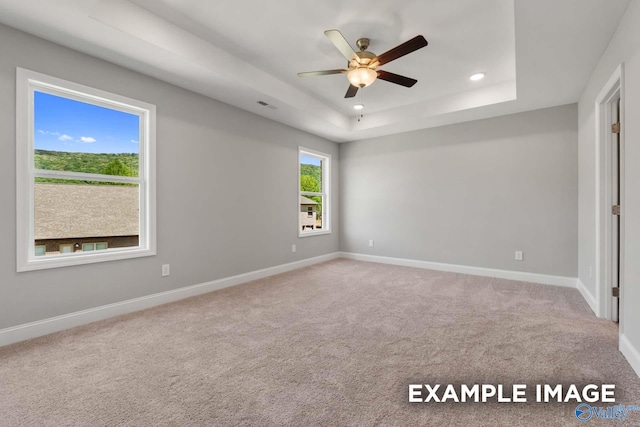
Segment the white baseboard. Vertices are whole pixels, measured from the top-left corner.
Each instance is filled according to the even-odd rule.
[[[619,341],[619,349],[625,357],[639,378],[640,376],[640,352],[629,340],[624,334],[620,334]]]
[[[571,277],[547,275],[534,273],[495,269],[452,264],[440,263],[408,259],[361,254],[346,252],[341,252],[341,257],[349,259],[389,264],[405,266],[473,275],[498,278],[566,287],[576,288],[576,278]]]
[[[251,281],[263,278],[334,259],[341,258],[413,267],[522,281],[575,288],[577,287],[593,310],[595,300],[581,282],[576,283],[575,278],[459,265],[343,252],[336,252],[316,257],[203,283],[102,306],[41,320],[0,330],[0,346],[6,345],[117,316],[149,308]]]
[[[6,345],[82,325],[176,301],[186,298],[199,295],[232,286],[282,273],[319,263],[335,259],[340,257],[340,253],[336,252],[320,256],[246,273],[230,277],[159,293],[63,315],[0,330],[0,346]]]
[[[596,299],[590,291],[586,287],[582,281],[578,277],[577,282],[577,288],[596,316],[600,318],[599,314],[598,305]]]

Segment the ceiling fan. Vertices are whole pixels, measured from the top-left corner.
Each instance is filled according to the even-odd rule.
[[[359,38],[356,43],[361,52],[355,51],[340,32],[334,29],[323,32],[348,61],[348,68],[297,73],[299,77],[303,77],[346,73],[350,84],[344,98],[350,98],[355,96],[359,88],[363,88],[373,83],[376,79],[380,79],[407,87],[412,87],[418,80],[381,70],[376,68],[417,50],[428,45],[427,41],[421,34],[395,47],[380,55],[367,51],[369,44],[369,38]]]

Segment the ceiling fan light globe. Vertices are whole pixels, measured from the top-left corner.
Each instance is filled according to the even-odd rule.
[[[377,76],[376,71],[365,67],[360,67],[362,68],[357,68],[348,72],[347,77],[351,85],[357,87],[362,88],[366,87],[370,85],[376,80]]]

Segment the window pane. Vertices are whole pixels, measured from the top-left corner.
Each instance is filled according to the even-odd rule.
[[[300,156],[300,185],[301,191],[318,192],[322,192],[322,160],[316,157],[302,154]]]
[[[139,243],[139,186],[131,184],[93,183],[80,184],[70,180],[58,180],[58,183],[38,182],[34,183],[35,215],[34,231],[36,240],[40,243],[60,245],[60,252],[73,253],[72,247],[82,247],[82,251],[101,250],[123,247],[137,247]]]
[[[36,169],[53,170],[124,176],[138,176],[139,168],[138,156],[139,152],[140,119],[138,115],[128,113],[66,98],[42,92],[34,91],[34,165]]]
[[[322,229],[322,203],[323,199],[322,196],[300,196],[300,220],[302,231],[307,231],[311,230]]]
[[[300,204],[298,224],[299,224],[299,233],[307,235],[312,235],[316,231],[329,232],[329,218],[326,211],[328,206],[329,188],[325,174],[329,174],[330,160],[330,156],[304,149],[300,147],[299,152],[299,166]]]

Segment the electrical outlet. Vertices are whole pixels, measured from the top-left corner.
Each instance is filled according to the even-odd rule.
[[[523,252],[521,251],[515,251],[515,260],[519,261],[523,261]]]
[[[170,275],[170,264],[166,264],[162,265],[162,277],[165,277]]]
[[[374,240],[369,240],[369,247],[374,247]]]
[[[297,249],[296,246],[296,244],[292,244],[292,253],[295,253]]]

